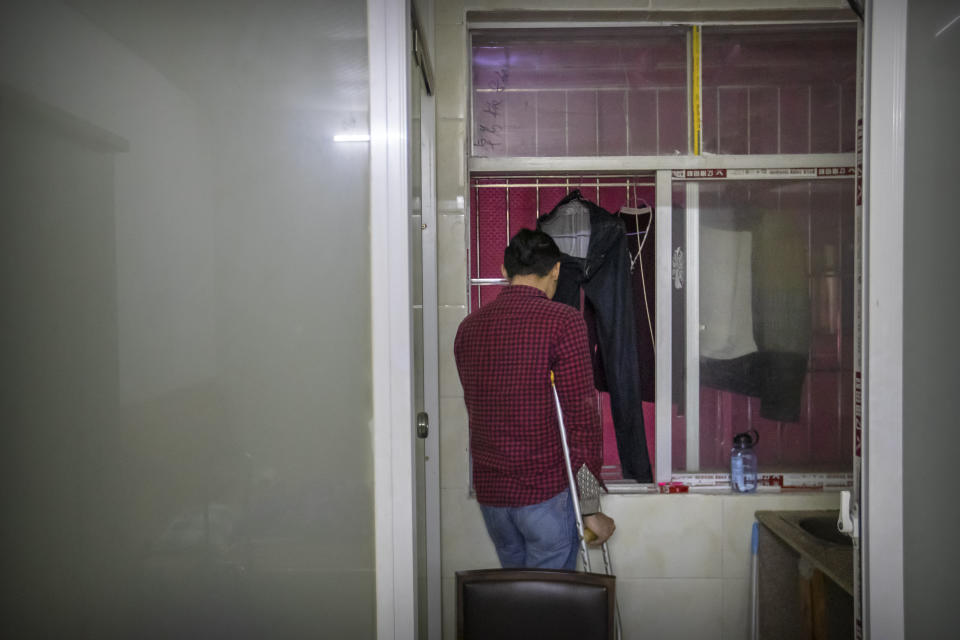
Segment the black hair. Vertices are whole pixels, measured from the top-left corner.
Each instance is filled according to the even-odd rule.
[[[546,276],[562,257],[562,253],[552,238],[547,234],[539,230],[521,229],[511,240],[504,252],[503,264],[509,278],[519,275],[534,274],[541,277]]]

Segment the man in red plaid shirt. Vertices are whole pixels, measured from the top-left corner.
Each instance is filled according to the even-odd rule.
[[[474,486],[483,516],[503,567],[576,568],[578,537],[551,388],[550,371],[554,372],[568,436],[572,464],[580,481],[584,524],[598,536],[593,544],[601,544],[611,536],[615,527],[613,520],[599,511],[599,493],[587,500],[584,481],[596,484],[602,461],[602,438],[585,322],[579,310],[550,300],[556,290],[562,254],[552,238],[543,232],[524,229],[514,236],[504,253],[503,275],[510,283],[493,302],[470,314],[460,325],[453,348],[468,412]]]

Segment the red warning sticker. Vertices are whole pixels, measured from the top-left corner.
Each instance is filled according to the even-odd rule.
[[[710,179],[727,178],[727,169],[688,169],[686,170],[673,170],[673,178],[696,179]]]
[[[815,170],[818,177],[831,176],[852,176],[856,175],[856,171],[855,167],[819,167]]]

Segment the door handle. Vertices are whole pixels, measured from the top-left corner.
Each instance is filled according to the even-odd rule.
[[[416,436],[421,439],[427,438],[429,434],[429,415],[425,412],[418,412],[416,420]]]
[[[853,538],[859,538],[859,521],[858,508],[856,502],[851,501],[851,495],[850,491],[841,491],[841,506],[838,521],[838,530],[848,535]]]

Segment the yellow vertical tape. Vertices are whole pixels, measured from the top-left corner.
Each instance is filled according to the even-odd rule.
[[[691,57],[692,69],[692,86],[693,132],[693,155],[697,156],[701,155],[702,132],[701,81],[701,26],[693,26],[691,43],[692,53]]]

